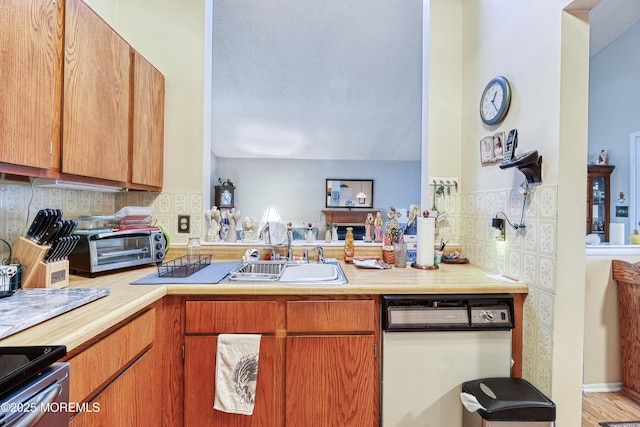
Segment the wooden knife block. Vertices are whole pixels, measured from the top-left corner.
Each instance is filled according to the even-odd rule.
[[[18,260],[22,266],[23,270],[22,275],[22,288],[60,288],[68,286],[69,282],[69,264],[68,260],[59,261],[54,263],[44,263],[43,261],[46,254],[49,250],[51,246],[38,245],[32,241],[20,236],[14,245],[13,250],[12,257]]]
[[[35,277],[30,287],[53,288],[63,288],[68,286],[69,282],[69,261],[65,259],[65,260],[49,263],[39,262]]]

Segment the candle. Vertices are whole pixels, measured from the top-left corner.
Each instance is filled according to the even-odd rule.
[[[434,264],[435,225],[435,218],[418,218],[417,227],[417,243],[416,264],[420,266],[433,266]]]
[[[610,223],[610,236],[609,241],[611,245],[624,245],[625,241],[625,223]]]

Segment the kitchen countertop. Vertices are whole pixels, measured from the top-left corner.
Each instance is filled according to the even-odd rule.
[[[109,295],[0,340],[0,345],[6,346],[45,345],[67,345],[67,352],[72,350],[167,295],[322,295],[405,294],[492,293],[528,293],[528,286],[522,283],[509,283],[489,277],[489,272],[472,265],[451,265],[441,264],[439,270],[420,270],[409,267],[384,270],[363,269],[343,264],[343,269],[350,283],[343,285],[322,286],[312,285],[285,285],[277,283],[229,283],[206,285],[193,284],[185,285],[170,284],[164,285],[129,285],[134,281],[157,271],[156,266],[105,275],[93,279],[71,275],[69,288],[109,288]]]
[[[69,288],[65,289],[20,289],[11,296],[0,300],[0,339],[8,336],[84,305],[109,294],[109,289],[99,289]]]

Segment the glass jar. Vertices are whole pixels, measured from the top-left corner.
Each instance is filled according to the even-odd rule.
[[[201,245],[199,237],[192,237],[188,239],[187,248],[187,261],[190,263],[195,263],[199,261],[200,257]]]
[[[406,254],[407,246],[406,242],[393,242],[394,252],[394,266],[398,268],[406,268]]]
[[[355,250],[354,249],[354,242],[353,227],[346,227],[346,233],[344,251],[345,256],[344,258],[345,262],[349,263],[353,262],[354,254]]]

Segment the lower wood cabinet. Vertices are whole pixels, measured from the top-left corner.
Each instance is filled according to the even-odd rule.
[[[373,335],[349,335],[329,336],[316,335],[286,337],[285,388],[286,426],[337,426],[344,427],[379,426],[379,412],[377,395],[379,388],[374,354],[375,342]]]
[[[70,415],[70,426],[143,426],[156,427],[162,424],[162,386],[161,361],[162,353],[157,338],[157,318],[161,313],[160,306],[152,308],[132,317],[129,321],[102,336],[94,343],[68,359],[70,366],[70,390],[69,401],[78,412]]]
[[[184,380],[184,426],[263,426],[267,427],[290,426],[352,426],[379,426],[380,343],[379,302],[373,297],[360,296],[328,297],[313,297],[264,297],[227,300],[186,301]],[[215,390],[215,373],[217,336],[222,333],[258,333],[262,335],[261,341],[256,401],[253,415],[228,414],[213,409]]]
[[[70,426],[74,427],[85,426],[89,427],[104,426],[141,426],[156,427],[161,425],[161,413],[158,406],[161,390],[153,385],[153,378],[158,376],[155,350],[150,350],[137,359],[130,367],[123,372],[86,406],[87,410],[80,411],[70,422]]]
[[[185,426],[226,426],[230,427],[277,426],[278,385],[275,370],[276,348],[276,338],[272,336],[262,336],[260,346],[258,380],[253,415],[249,416],[225,413],[214,409],[216,356],[217,346],[217,336],[187,336],[184,341],[186,346],[184,372],[185,395],[184,408]]]

